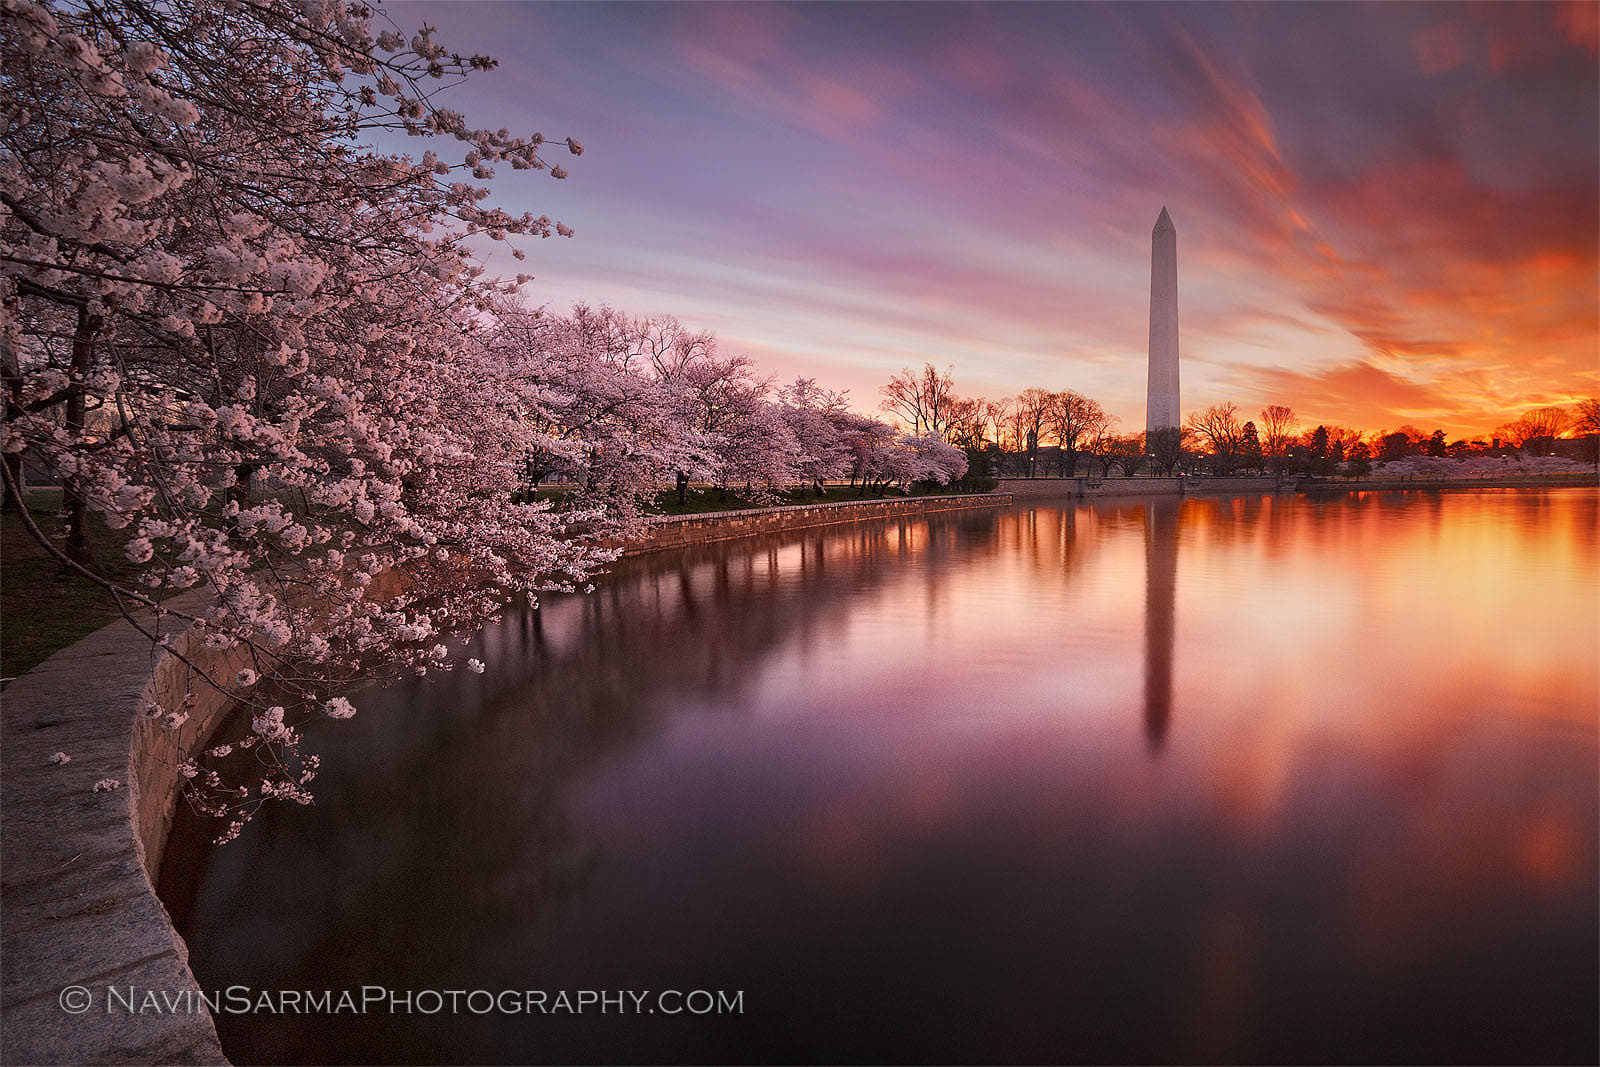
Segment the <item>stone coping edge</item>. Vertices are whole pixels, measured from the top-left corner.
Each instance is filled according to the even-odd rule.
[[[882,505],[916,505],[922,503],[969,501],[978,504],[1008,495],[1001,492],[930,494],[922,496],[867,497],[839,500],[820,500],[808,503],[690,513],[678,515],[652,515],[645,518],[646,525],[655,526],[698,520],[773,514],[793,514],[810,510],[870,507]]]
[[[1327,494],[1401,490],[1545,489],[1562,488],[1600,488],[1600,474],[1592,475],[1568,475],[1512,477],[1492,477],[1481,479],[1444,479],[1423,477],[1376,479],[1349,482],[1310,480],[1301,486],[1301,492]]]
[[[219,695],[197,701],[183,727],[171,732],[139,714],[146,701],[185,690],[187,668],[124,620],[96,631],[17,678],[0,695],[0,1018],[0,1062],[7,1064],[227,1064],[180,939],[153,887],[159,857],[177,800],[177,762],[200,747],[231,704]],[[149,992],[177,1009],[128,1012],[125,999],[141,1004]],[[171,600],[171,607],[192,612],[206,603],[204,593],[192,592]],[[168,618],[162,628],[180,649],[191,643],[188,632]],[[209,651],[210,664],[222,667],[228,655]],[[121,784],[97,793],[94,785],[105,778]],[[71,757],[64,765],[50,762],[56,751]],[[141,623],[151,629],[157,622],[146,614]]]

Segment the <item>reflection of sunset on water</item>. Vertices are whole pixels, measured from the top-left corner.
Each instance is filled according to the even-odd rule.
[[[382,739],[329,733],[328,776],[317,808],[265,812],[237,843],[215,854],[184,925],[204,980],[398,980],[410,957],[359,946],[328,914],[359,914],[369,900],[392,901],[410,840],[447,853],[427,882],[427,912],[383,919],[430,933],[431,981],[706,983],[761,992],[737,1059],[770,1059],[769,1039],[819,1060],[1291,1061],[1316,1048],[1333,1060],[1585,1059],[1594,1035],[1570,1029],[1596,997],[1597,542],[1600,496],[1588,489],[1527,492],[1161,499],[1029,506],[823,528],[623,561],[592,597],[556,597],[482,635],[488,675],[398,689],[352,723]],[[328,848],[345,858],[331,911],[306,911],[298,940],[250,944],[226,917],[298,894],[289,872],[319,866]],[[643,1056],[622,1032],[578,1024],[548,1032],[550,1059]],[[234,1040],[317,1059],[361,1043],[285,1021]],[[499,1031],[441,1045],[421,1023],[403,1047],[494,1060],[513,1051]],[[368,780],[342,745],[384,745],[407,790]],[[651,1029],[650,1057],[717,1060],[686,1031]]]

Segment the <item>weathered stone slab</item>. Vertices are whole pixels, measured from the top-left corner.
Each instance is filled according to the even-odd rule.
[[[148,778],[171,754],[154,755],[140,741],[139,709],[150,686],[169,679],[177,660],[155,651],[148,638],[126,621],[104,628],[43,662],[0,693],[0,746],[6,771],[0,782],[0,895],[0,1061],[7,1064],[226,1063],[209,1014],[107,1011],[106,985],[197,992],[184,947],[153,889],[136,826],[141,796],[134,787],[141,769]],[[87,989],[88,1009],[77,1014],[62,1005],[63,991],[71,987]],[[164,806],[168,819],[173,798],[146,792],[146,810]],[[194,595],[173,602],[181,610],[193,610],[204,601]],[[121,788],[95,793],[93,785],[102,778],[119,781]],[[190,744],[209,724],[196,722],[187,740]],[[72,757],[67,764],[50,763],[57,750]],[[167,619],[161,630],[174,633],[182,624]]]

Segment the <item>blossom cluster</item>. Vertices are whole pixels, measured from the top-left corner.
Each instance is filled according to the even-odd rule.
[[[322,700],[329,686],[360,675],[437,670],[440,635],[493,618],[514,597],[577,584],[615,553],[600,543],[603,508],[532,504],[521,491],[523,429],[506,412],[525,401],[481,373],[491,337],[484,317],[512,287],[483,278],[467,242],[572,234],[550,218],[494,209],[484,183],[500,165],[566,177],[544,154],[581,155],[578,141],[475,128],[433,99],[439,87],[495,64],[446,51],[426,25],[410,37],[373,25],[385,17],[357,0],[72,4],[0,0],[0,341],[4,410],[0,441],[6,496],[18,494],[24,472],[62,485],[65,543],[44,542],[128,609],[145,608],[192,623],[206,648],[240,655],[251,665],[232,677],[191,676],[246,703],[258,728],[234,743],[257,757],[241,774],[265,773],[270,789],[235,784],[212,767],[190,777],[191,796],[207,810],[245,816],[264,798],[300,799],[315,762],[297,753],[305,715],[349,716],[349,702]],[[127,537],[122,553],[138,572],[132,583],[111,581],[85,537],[91,515]],[[383,129],[454,147],[404,157],[361,147]],[[170,599],[188,588],[207,591],[207,606],[184,615]],[[184,727],[188,705],[148,713],[159,729]]]
[[[851,411],[845,394],[820,388],[814,379],[801,378],[776,392],[748,356],[723,354],[712,334],[691,331],[671,316],[631,317],[609,307],[578,306],[564,317],[506,301],[495,311],[495,333],[485,371],[503,380],[505,393],[516,396],[507,437],[517,432],[530,488],[550,478],[578,486],[580,496],[618,518],[665,483],[699,481],[722,487],[739,486],[752,498],[772,497],[782,487],[848,477],[877,487],[926,480],[948,482],[966,473],[966,454],[934,435],[906,435],[880,420]]]

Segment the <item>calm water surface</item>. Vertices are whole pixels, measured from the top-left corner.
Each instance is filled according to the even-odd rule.
[[[205,988],[480,990],[743,990],[743,1014],[716,1016],[226,1016],[217,1023],[234,1062],[974,1061],[1031,1062],[1596,1062],[1598,649],[1600,613],[1596,491],[1553,490],[1033,506],[805,532],[628,562],[592,596],[550,600],[473,640],[490,670],[362,693],[356,719],[312,731],[325,763],[314,808],[270,807],[231,845],[201,854],[194,882],[163,886]]]

